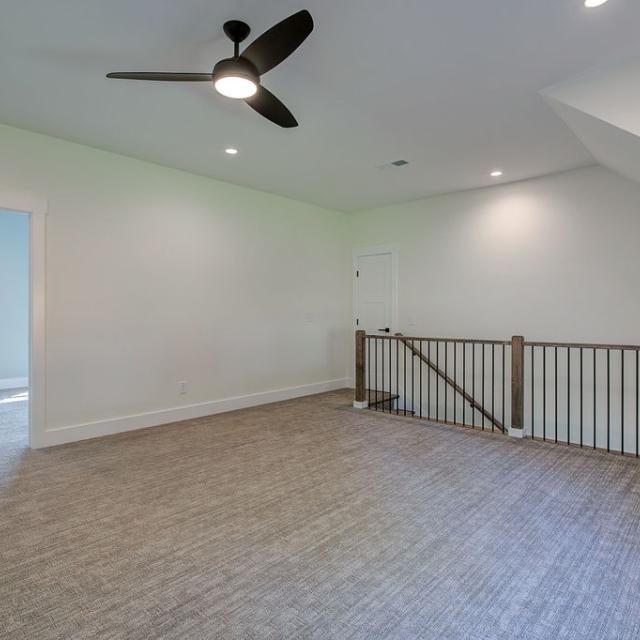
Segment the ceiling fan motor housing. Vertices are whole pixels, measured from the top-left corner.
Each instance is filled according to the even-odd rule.
[[[212,75],[214,83],[218,79],[229,76],[241,77],[252,81],[259,86],[259,75],[256,68],[249,60],[240,57],[238,58],[229,58],[219,61],[214,67]]]

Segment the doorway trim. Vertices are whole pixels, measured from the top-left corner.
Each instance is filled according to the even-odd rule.
[[[43,437],[46,430],[46,402],[45,387],[46,383],[45,314],[46,292],[45,283],[46,267],[46,217],[48,205],[46,200],[26,194],[0,189],[0,209],[24,214],[29,217],[29,252],[30,256],[29,329],[29,445],[34,448],[43,446]]]
[[[391,332],[394,333],[399,330],[398,321],[398,301],[399,279],[399,261],[400,245],[396,243],[380,245],[365,247],[357,247],[353,249],[352,276],[353,305],[352,312],[352,324],[353,332],[360,328],[356,323],[358,311],[358,291],[357,280],[358,258],[364,256],[387,254],[391,254],[392,260],[392,321]]]

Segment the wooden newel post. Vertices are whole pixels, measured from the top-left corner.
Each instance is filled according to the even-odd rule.
[[[359,408],[367,408],[365,381],[366,361],[366,332],[362,330],[358,330],[355,334],[355,390],[354,407]]]
[[[517,437],[523,437],[524,419],[524,337],[520,336],[513,336],[511,345],[512,355],[511,378],[511,424],[510,435]]]

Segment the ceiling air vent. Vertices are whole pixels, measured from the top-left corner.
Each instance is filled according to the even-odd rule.
[[[406,160],[401,159],[399,160],[392,161],[381,165],[380,164],[378,168],[383,169],[402,167],[409,164],[410,163]]]

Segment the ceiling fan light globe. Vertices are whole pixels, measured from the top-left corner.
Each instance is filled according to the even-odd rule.
[[[252,63],[241,58],[231,58],[222,60],[217,63],[213,71],[213,82],[216,89],[220,94],[233,99],[246,99],[251,97],[256,94],[259,86],[259,76]]]
[[[219,93],[227,97],[234,99],[246,99],[256,94],[258,87],[256,82],[248,78],[240,76],[229,75],[216,78],[214,82],[214,86]]]

